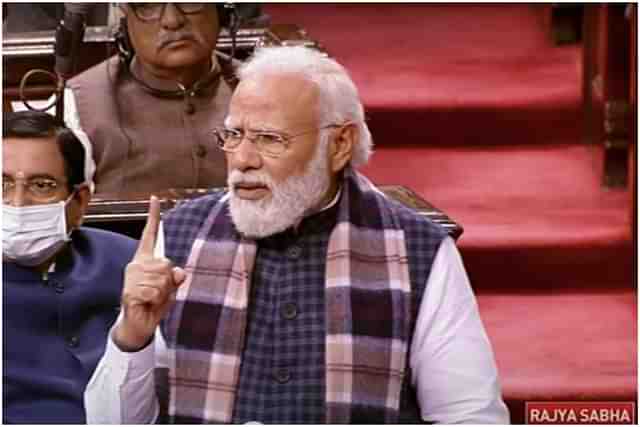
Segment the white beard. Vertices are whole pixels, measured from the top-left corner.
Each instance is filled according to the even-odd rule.
[[[270,175],[263,171],[252,171],[243,173],[238,170],[234,170],[229,173],[227,182],[230,193],[230,211],[232,220],[238,231],[251,238],[257,239],[269,236],[283,231],[292,226],[296,225],[320,203],[330,186],[330,178],[326,155],[328,138],[322,138],[314,155],[303,174],[289,177],[280,184],[274,182]],[[234,184],[245,182],[266,185],[271,193],[270,197],[258,200],[248,200],[239,198],[235,193]]]

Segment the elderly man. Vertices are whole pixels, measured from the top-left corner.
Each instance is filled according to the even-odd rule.
[[[444,422],[507,423],[510,418],[501,397],[495,362],[460,258],[453,242],[439,226],[387,198],[353,168],[366,163],[372,146],[357,90],[343,67],[320,53],[301,47],[261,49],[239,72],[240,81],[223,128],[216,130],[219,147],[227,153],[229,192],[210,195],[187,203],[166,215],[160,232],[158,202],[152,197],[149,220],[135,258],[127,269],[123,299],[123,314],[111,334],[107,350],[85,395],[89,423],[150,423],[167,412],[169,422],[364,423]]]
[[[84,389],[104,350],[108,332],[117,318],[125,266],[132,258],[136,245],[133,239],[107,232],[81,227],[82,219],[90,198],[91,171],[85,160],[90,154],[76,137],[48,114],[31,112],[5,113],[3,120],[2,166],[3,170],[3,219],[2,224],[3,260],[3,423],[53,424],[85,423],[83,399]]]
[[[65,95],[65,122],[78,133],[81,128],[93,145],[96,166],[96,189],[97,193],[150,192],[173,188],[192,188],[224,185],[226,173],[225,157],[208,144],[210,129],[220,125],[226,115],[232,90],[233,76],[229,61],[214,53],[221,25],[228,25],[229,13],[222,3],[123,3],[120,7],[124,14],[117,38],[119,55],[109,59],[71,80]]]

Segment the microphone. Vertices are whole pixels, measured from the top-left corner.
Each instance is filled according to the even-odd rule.
[[[55,41],[55,64],[54,69],[56,73],[61,79],[66,80],[74,75],[76,67],[79,48],[84,38],[85,26],[86,18],[92,6],[90,3],[64,3],[64,15],[56,30]]]

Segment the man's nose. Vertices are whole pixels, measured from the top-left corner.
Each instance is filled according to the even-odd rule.
[[[262,156],[258,151],[256,145],[245,137],[243,141],[240,144],[235,152],[228,153],[227,157],[229,170],[237,169],[241,171],[246,171],[252,169],[258,169],[262,167]]]
[[[25,191],[24,186],[18,183],[9,194],[3,196],[3,202],[11,206],[18,207],[24,206],[29,204],[26,197],[27,196]]]
[[[167,3],[163,12],[161,19],[161,24],[163,28],[174,30],[183,27],[186,21],[186,18],[182,12],[178,8],[174,3]]]

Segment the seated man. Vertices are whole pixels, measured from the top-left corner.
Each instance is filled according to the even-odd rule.
[[[454,242],[438,225],[384,196],[354,168],[366,163],[371,151],[371,140],[357,90],[343,67],[318,52],[298,46],[261,49],[239,72],[240,83],[234,93],[224,127],[216,131],[219,146],[227,154],[229,190],[189,201],[166,215],[159,232],[159,203],[152,197],[149,218],[138,251],[126,271],[122,317],[112,330],[105,354],[87,388],[85,399],[89,423],[146,423],[164,416],[165,407],[170,422],[357,423],[402,423],[426,421],[448,423],[507,423],[510,417],[502,399],[493,354],[478,313],[476,302]]]
[[[76,137],[48,114],[32,112],[6,113],[3,117],[3,220],[2,224],[3,260],[3,422],[36,424],[47,423],[85,423],[83,393],[89,379],[104,351],[107,334],[118,315],[124,270],[135,250],[135,240],[112,233],[80,227],[90,196],[91,175],[87,174],[86,159],[90,154]]]
[[[65,122],[74,130],[82,129],[92,144],[96,166],[96,193],[130,191],[149,192],[173,188],[192,188],[224,185],[226,173],[225,157],[211,145],[210,130],[220,125],[226,115],[232,90],[233,74],[229,61],[214,53],[221,25],[228,25],[229,13],[222,3],[122,3],[120,8],[124,14],[117,38],[119,55],[103,62],[72,79],[65,94]]]

